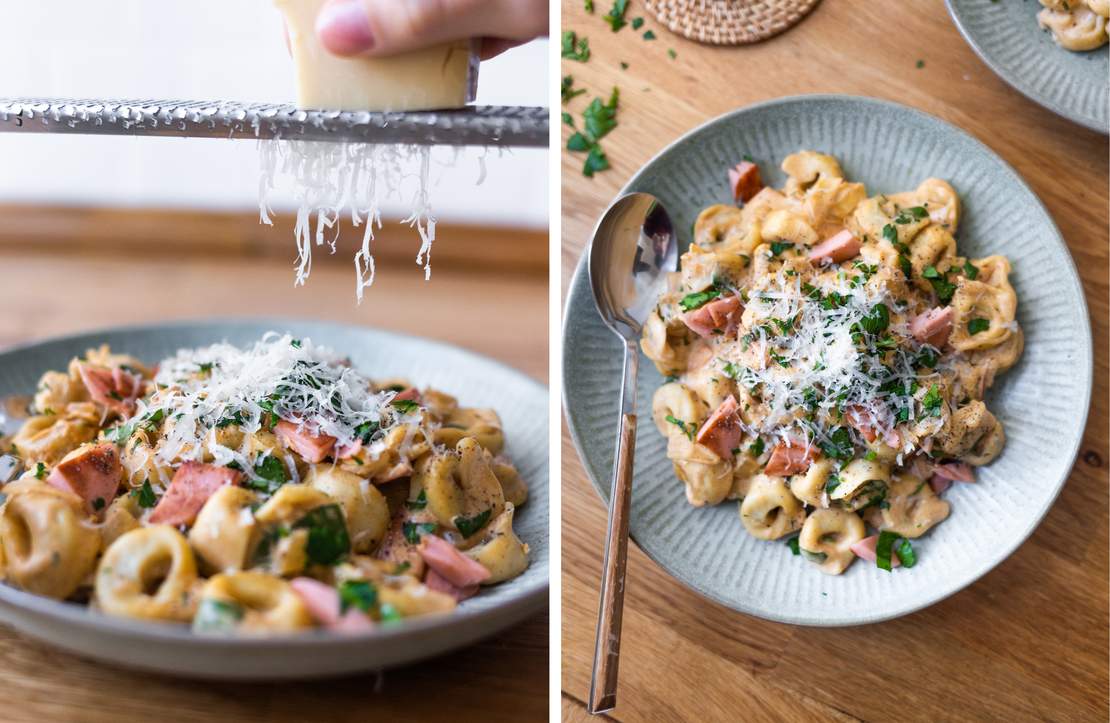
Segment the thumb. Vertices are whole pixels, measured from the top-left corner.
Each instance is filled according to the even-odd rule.
[[[523,25],[532,18],[524,18],[519,10],[521,3],[510,0],[329,0],[317,16],[316,29],[324,48],[338,55],[388,55],[455,40],[486,36],[526,39],[531,29]],[[546,13],[542,20],[546,26]]]

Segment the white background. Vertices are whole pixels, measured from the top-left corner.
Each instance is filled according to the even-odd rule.
[[[280,15],[267,0],[41,0],[23,2],[0,1],[0,96],[162,99],[223,99],[264,102],[293,102],[292,64],[282,38]],[[0,133],[0,202],[64,203],[91,205],[249,209],[257,206],[258,166],[256,142],[248,140],[67,136]],[[433,170],[432,204],[439,220],[546,228],[549,180],[545,149],[516,149],[501,156],[488,154],[486,180],[477,187],[479,150],[468,149],[453,168]],[[535,41],[481,65],[477,102],[481,104],[548,105],[547,40]],[[408,215],[406,204],[391,204],[384,209],[387,216]],[[446,163],[454,156],[449,149],[438,149],[432,157]]]

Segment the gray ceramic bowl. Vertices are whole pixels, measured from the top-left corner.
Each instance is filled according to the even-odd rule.
[[[508,453],[530,485],[530,499],[516,517],[516,531],[531,548],[531,565],[523,575],[507,583],[491,587],[461,605],[453,615],[418,619],[356,636],[317,631],[294,636],[227,638],[194,635],[182,626],[112,618],[78,605],[55,601],[0,585],[0,619],[25,633],[77,653],[123,665],[182,675],[228,679],[306,678],[398,666],[463,646],[503,629],[546,607],[549,575],[548,391],[543,385],[499,363],[455,347],[397,333],[313,322],[276,319],[252,321],[213,321],[111,329],[38,343],[0,352],[0,396],[32,393],[43,370],[64,368],[69,359],[100,343],[152,362],[182,349],[226,340],[242,346],[258,339],[268,330],[285,331],[329,346],[352,359],[355,366],[371,377],[404,376],[420,386],[433,386],[457,396],[462,404],[496,408],[504,424]]]
[[[875,99],[835,96],[801,96],[754,105],[717,118],[673,142],[639,171],[621,192],[643,191],[657,195],[670,213],[685,247],[698,210],[713,203],[731,203],[725,169],[747,153],[761,163],[766,184],[781,187],[785,177],[777,168],[783,157],[799,149],[816,149],[838,156],[848,178],[865,182],[870,193],[909,190],[930,175],[950,180],[965,203],[958,239],[960,250],[971,256],[1005,254],[1014,262],[1012,281],[1019,298],[1018,319],[1026,334],[1025,355],[993,388],[987,403],[1004,423],[1009,442],[999,459],[980,471],[978,484],[958,484],[948,494],[952,516],[916,543],[920,561],[913,569],[887,573],[860,562],[838,577],[825,576],[780,542],[764,542],[748,535],[739,522],[736,502],[709,508],[691,508],[665,454],[665,442],[651,422],[651,396],[662,380],[648,360],[641,358],[637,405],[639,417],[630,535],[649,556],[687,587],[739,611],[782,622],[829,626],[876,622],[915,611],[962,589],[1001,562],[1027,538],[1057,496],[1072,466],[1087,416],[1092,370],[1090,327],[1079,279],[1063,240],[1043,206],[1015,172],[985,146],[953,126],[918,111]],[[566,302],[564,333],[564,401],[569,427],[589,475],[602,496],[607,499],[614,445],[621,364],[620,344],[596,313],[584,263],[579,264]]]
[[[1110,45],[1088,52],[1073,52],[1057,46],[1049,33],[1040,29],[1035,16],[1043,7],[1035,0],[946,0],[949,11],[961,33],[974,50],[997,75],[1033,101],[1062,116],[1101,133],[1110,133]]]

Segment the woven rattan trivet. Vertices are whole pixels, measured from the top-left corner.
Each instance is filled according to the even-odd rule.
[[[784,31],[801,21],[820,0],[646,0],[646,7],[658,20],[673,32],[703,43],[722,45],[737,45],[753,43],[767,39]]]

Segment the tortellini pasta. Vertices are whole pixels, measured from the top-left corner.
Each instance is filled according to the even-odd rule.
[[[1107,24],[1110,19],[1110,3],[1105,0],[1039,0],[1044,7],[1037,15],[1039,27],[1051,33],[1054,41],[1063,48],[1073,51],[1087,51],[1099,48],[1108,43],[1108,33]]]
[[[700,507],[737,499],[742,527],[756,538],[771,540],[792,536],[791,548],[829,574],[841,574],[861,555],[885,569],[916,564],[911,542],[948,516],[949,503],[939,496],[954,481],[974,481],[974,467],[989,464],[1005,447],[1003,424],[987,408],[986,395],[998,376],[1018,362],[1023,346],[1009,259],[998,255],[974,259],[961,256],[956,237],[962,212],[957,190],[940,178],[925,178],[912,191],[868,196],[863,184],[848,180],[836,157],[802,150],[781,161],[787,180],[783,188],[754,190],[744,206],[716,205],[706,208],[695,222],[693,243],[645,323],[640,347],[667,379],[653,394],[652,415],[689,504]]]
[[[528,483],[505,452],[505,433],[494,409],[465,407],[445,392],[417,389],[404,379],[372,382],[329,350],[287,335],[270,334],[245,350],[225,344],[180,351],[152,369],[103,345],[72,361],[67,370],[44,373],[27,419],[12,440],[14,455],[8,455],[0,500],[0,576],[9,584],[46,596],[85,603],[108,615],[185,624],[202,634],[290,633],[315,627],[354,633],[414,616],[447,613],[485,586],[501,584],[526,572],[530,547],[514,531],[514,520],[529,497]]]

